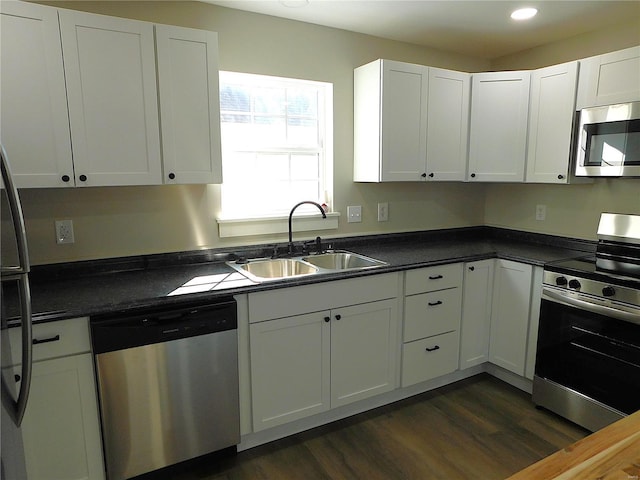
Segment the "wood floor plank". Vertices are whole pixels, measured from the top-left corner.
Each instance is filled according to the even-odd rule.
[[[313,480],[354,479],[379,480],[479,479],[483,480],[502,479],[586,436],[589,432],[544,410],[536,409],[528,395],[493,377],[483,374],[352,417],[338,421],[242,452],[232,458],[201,465],[172,478],[178,480],[286,480],[290,479]]]

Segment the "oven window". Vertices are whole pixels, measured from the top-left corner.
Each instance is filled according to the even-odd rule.
[[[587,136],[585,166],[611,166],[618,167],[623,166],[640,165],[640,119],[591,124],[587,124],[583,127]]]
[[[637,393],[640,389],[640,325],[625,322],[546,300],[541,303],[540,325],[537,350],[536,375],[553,381],[628,414],[640,409],[640,397]]]

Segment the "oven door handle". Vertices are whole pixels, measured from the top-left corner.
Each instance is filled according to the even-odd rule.
[[[542,299],[548,300],[553,302],[576,307],[590,312],[607,316],[620,320],[636,324],[640,324],[640,309],[637,313],[597,304],[559,293],[547,288],[543,288]]]

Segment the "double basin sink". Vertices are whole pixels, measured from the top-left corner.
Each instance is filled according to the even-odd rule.
[[[276,280],[302,276],[351,270],[359,270],[373,268],[387,265],[386,262],[343,250],[329,251],[325,253],[313,254],[298,257],[265,259],[264,258],[249,260],[243,263],[233,262],[228,262],[228,265],[243,274],[257,281]]]

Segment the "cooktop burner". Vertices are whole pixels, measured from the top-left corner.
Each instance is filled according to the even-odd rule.
[[[545,265],[544,270],[564,274],[572,275],[578,277],[624,286],[631,288],[640,289],[640,278],[630,274],[632,272],[623,270],[614,272],[600,267],[600,263],[593,254],[583,257],[553,262]]]

